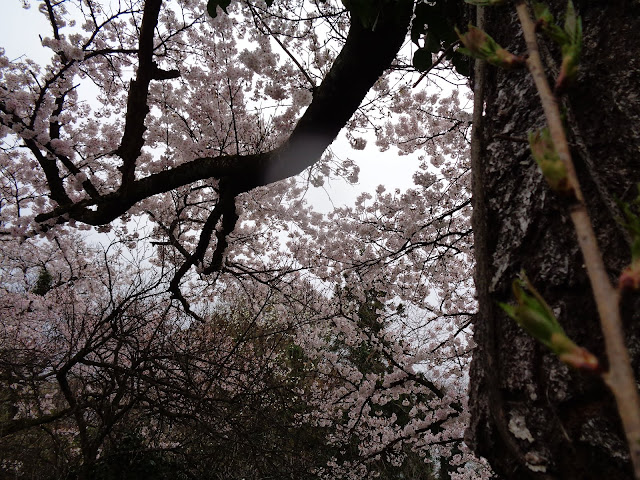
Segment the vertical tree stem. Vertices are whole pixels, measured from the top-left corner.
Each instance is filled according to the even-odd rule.
[[[529,54],[527,64],[539,94],[553,143],[559,156],[565,165],[570,183],[575,189],[575,202],[570,208],[570,215],[574,225],[597,306],[609,364],[609,372],[604,375],[605,380],[615,397],[629,447],[636,480],[640,480],[640,399],[625,341],[619,307],[619,294],[610,282],[574,168],[569,149],[556,98],[548,84],[538,49],[534,24],[524,0],[519,0],[516,7]]]

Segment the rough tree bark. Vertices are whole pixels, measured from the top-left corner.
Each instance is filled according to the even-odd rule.
[[[526,71],[508,72],[489,67],[484,78],[485,110],[480,137],[480,161],[474,164],[474,227],[476,256],[476,283],[479,307],[474,336],[477,345],[471,370],[470,402],[472,421],[466,436],[475,451],[489,460],[500,479],[632,479],[627,450],[613,398],[599,379],[570,371],[548,351],[521,331],[498,307],[497,302],[512,302],[511,283],[522,268],[559,316],[569,336],[606,362],[597,315],[573,228],[562,202],[549,190],[530,155],[526,140],[527,132],[540,127],[544,121],[537,94]],[[640,179],[640,5],[637,1],[573,0],[583,20],[584,43],[579,84],[570,91],[566,102],[569,139],[573,156],[612,280],[629,261],[629,238],[615,220],[620,214],[615,199],[632,200],[637,194],[636,185]],[[513,5],[486,9],[486,31],[513,53],[524,53],[525,47]],[[623,301],[625,328],[638,379],[640,354],[640,296],[626,296]],[[565,0],[548,0],[559,18],[566,5]],[[541,49],[546,62],[559,57],[554,47]]]

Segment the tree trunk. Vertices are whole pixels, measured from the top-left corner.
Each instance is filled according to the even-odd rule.
[[[476,256],[475,277],[479,307],[475,329],[476,348],[471,369],[470,407],[472,419],[466,438],[477,453],[487,458],[500,479],[632,479],[627,449],[613,398],[598,378],[568,370],[549,350],[528,336],[502,312],[496,302],[513,302],[511,283],[521,268],[555,311],[570,338],[606,362],[600,326],[573,227],[562,201],[548,189],[529,152],[526,133],[543,125],[544,121],[536,91],[526,71],[506,71],[488,67],[484,81],[485,112],[479,137],[479,161],[474,161],[474,227]],[[630,260],[629,237],[615,219],[621,215],[615,199],[634,200],[640,176],[640,2],[632,1],[573,0],[583,22],[583,52],[578,83],[566,96],[569,143],[612,282]],[[511,52],[524,54],[525,47],[513,5],[486,9],[486,31]],[[622,304],[626,333],[637,379],[640,353],[640,296],[626,296]],[[559,51],[541,36],[543,57],[552,72],[558,69]],[[550,0],[556,18],[561,20],[566,1]]]

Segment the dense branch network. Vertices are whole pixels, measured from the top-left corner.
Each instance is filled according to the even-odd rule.
[[[103,468],[116,468],[122,438],[141,442],[131,449],[165,469],[169,457],[197,478],[216,470],[249,479],[256,472],[279,477],[365,478],[369,472],[387,472],[394,461],[424,470],[432,455],[458,462],[464,421],[463,381],[472,348],[467,339],[473,302],[464,266],[471,260],[466,158],[468,118],[456,92],[444,97],[408,89],[414,79],[386,76],[403,44],[412,14],[412,0],[384,1],[374,28],[359,21],[339,2],[233,2],[228,13],[206,19],[204,2],[151,0],[114,3],[45,0],[43,11],[54,33],[42,43],[54,52],[46,70],[29,61],[10,62],[1,54],[0,129],[2,143],[0,174],[0,310],[6,317],[1,334],[0,375],[10,387],[0,391],[0,449],[8,459],[23,459],[23,452],[13,448],[30,438],[67,455],[54,475],[92,478]],[[335,175],[354,179],[358,167],[325,151],[344,128],[353,147],[364,148],[366,132],[374,131],[379,149],[397,145],[401,154],[423,153],[414,188],[388,193],[383,187],[359,197],[354,206],[319,215],[303,201],[308,189]],[[76,232],[89,226],[110,234],[105,246],[90,247]]]
[[[144,121],[150,111],[146,101],[150,81],[178,77],[179,71],[162,71],[153,60],[153,35],[162,1],[146,1],[142,22],[138,52],[139,63],[129,89],[123,137],[115,153],[123,161],[119,169],[122,173],[121,185],[116,191],[79,202],[73,202],[63,193],[53,196],[59,205],[50,212],[37,215],[36,221],[41,222],[66,216],[93,225],[101,225],[113,221],[141,200],[201,180],[210,178],[225,179],[235,194],[240,193],[296,175],[315,163],[354,113],[364,97],[395,57],[404,40],[411,13],[411,2],[404,1],[400,7],[389,8],[381,17],[386,20],[373,31],[364,28],[357,22],[353,22],[343,48],[323,82],[315,90],[312,101],[287,139],[278,148],[256,155],[227,155],[199,158],[172,168],[135,180],[136,163],[144,143]],[[53,183],[60,184],[60,173],[53,164],[50,177],[59,179]],[[3,112],[8,113],[6,105],[2,105]],[[43,168],[49,165],[43,158]]]

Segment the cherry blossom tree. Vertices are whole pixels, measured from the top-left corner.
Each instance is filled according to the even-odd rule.
[[[46,65],[0,53],[0,307],[2,311],[0,417],[3,473],[16,477],[96,478],[117,476],[123,465],[161,477],[222,478],[339,478],[396,477],[488,478],[490,471],[468,448],[488,457],[497,474],[505,478],[631,478],[611,399],[599,381],[570,372],[548,357],[495,307],[508,300],[510,280],[524,266],[574,338],[600,356],[602,348],[581,262],[563,211],[535,170],[520,130],[541,122],[532,87],[523,76],[493,71],[472,81],[487,91],[476,99],[485,122],[473,166],[473,197],[467,159],[470,120],[463,93],[438,91],[434,80],[453,64],[460,73],[469,70],[456,51],[453,26],[467,24],[461,1],[328,1],[45,0],[37,6],[51,28],[40,37],[52,60]],[[627,2],[575,2],[585,24],[582,82],[567,95],[567,123],[580,174],[611,273],[628,263],[624,230],[616,225],[616,199],[635,196],[637,136],[636,56],[637,6]],[[322,216],[304,202],[305,192],[334,176],[356,181],[358,166],[331,153],[330,144],[341,131],[354,149],[365,149],[368,142],[385,152],[423,155],[412,189],[389,192],[382,187],[362,194],[356,202]],[[511,10],[501,7],[487,16],[499,42],[517,53],[524,52]],[[637,358],[636,298],[624,297],[631,351]],[[476,263],[477,307],[471,278],[472,253]],[[469,226],[471,199],[474,205],[474,246]],[[551,0],[554,13],[563,6]]]
[[[87,249],[78,237],[69,237],[73,247],[56,237],[53,250],[40,245],[38,258],[4,257],[2,373],[6,381],[1,428],[5,446],[4,468],[17,474],[37,474],[54,462],[57,476],[92,478],[100,472],[109,472],[129,441],[138,453],[138,463],[160,457],[164,475],[187,467],[200,479],[211,467],[225,478],[243,478],[258,473],[296,477],[305,472],[328,478],[345,478],[393,471],[421,466],[420,478],[429,478],[429,464],[447,456],[452,447],[460,448],[465,417],[463,375],[469,352],[457,333],[440,335],[440,345],[419,343],[430,350],[417,350],[401,322],[410,322],[402,305],[384,301],[387,293],[359,287],[341,288],[329,297],[301,279],[288,279],[276,288],[266,282],[246,281],[206,286],[225,290],[207,297],[218,300],[198,312],[205,322],[195,321],[170,302],[162,276],[147,258],[127,258],[115,243],[102,251]],[[39,445],[37,460],[29,462],[19,445]],[[39,289],[45,269],[52,280],[45,292]],[[307,449],[301,453],[298,438]]]
[[[415,90],[416,71],[401,49],[410,27],[413,42],[424,43],[424,27],[412,21],[414,1],[359,2],[251,1],[221,2],[211,18],[203,1],[45,1],[38,6],[52,28],[41,44],[52,53],[50,66],[0,55],[1,223],[2,274],[0,304],[4,314],[1,360],[3,380],[1,430],[6,450],[2,468],[15,475],[40,475],[46,470],[63,479],[115,475],[120,464],[136,469],[156,465],[156,478],[180,474],[193,478],[300,478],[303,474],[316,478],[394,478],[411,471],[414,478],[431,478],[435,470],[451,478],[485,478],[490,472],[462,442],[467,419],[466,386],[471,350],[470,323],[475,307],[470,280],[471,248],[468,146],[470,120],[463,93]],[[362,195],[355,204],[322,216],[304,202],[305,191],[333,176],[356,181],[357,166],[332,155],[328,147],[342,129],[353,148],[362,149],[371,138],[379,149],[423,155],[413,188],[389,193],[382,187]],[[448,48],[437,40],[429,75],[442,75]],[[38,462],[27,463],[22,444],[40,444]],[[463,12],[451,2],[443,2],[454,22]],[[442,12],[418,1],[414,12]]]

